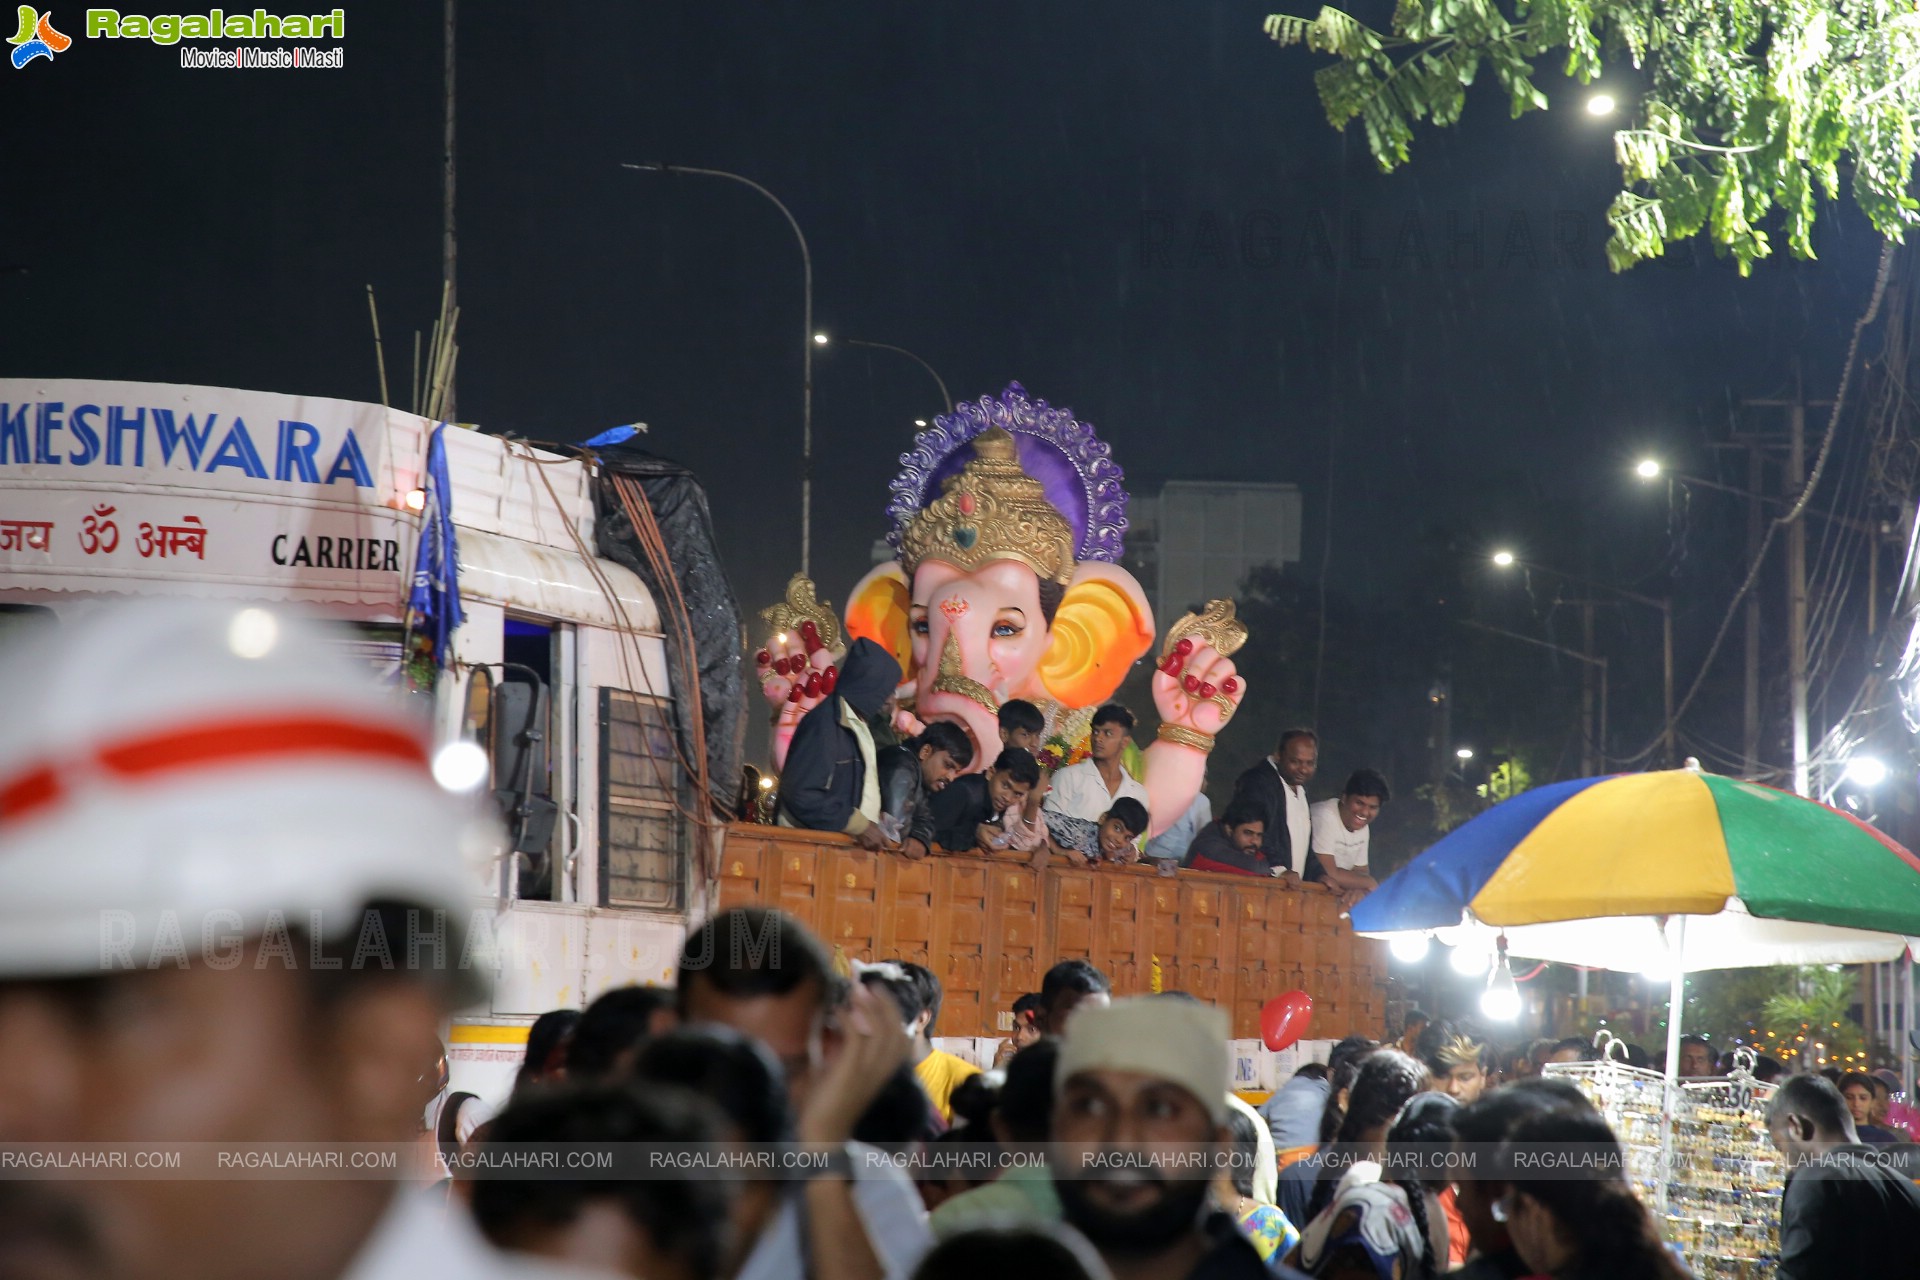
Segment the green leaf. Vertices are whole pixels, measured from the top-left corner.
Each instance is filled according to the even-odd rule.
[[[1417,124],[1454,125],[1464,114],[1466,88],[1487,63],[1514,116],[1549,105],[1538,75],[1554,68],[1585,83],[1622,58],[1644,71],[1640,119],[1615,134],[1623,191],[1610,210],[1609,263],[1617,270],[1662,253],[1668,241],[1701,234],[1745,271],[1772,252],[1772,238],[1761,224],[1778,208],[1778,232],[1794,256],[1809,257],[1820,201],[1846,191],[1877,231],[1896,239],[1920,222],[1920,203],[1913,195],[1920,93],[1920,0],[1405,0],[1396,0],[1387,29],[1374,30],[1338,8],[1322,7],[1313,18],[1275,14],[1265,29],[1278,44],[1304,46],[1329,60],[1315,75],[1323,106],[1336,128],[1361,118],[1374,160],[1388,171],[1406,163]]]
[[[1725,245],[1731,246],[1751,231],[1744,214],[1745,202],[1738,170],[1730,164],[1723,173],[1715,188],[1710,219],[1710,225],[1714,239]]]

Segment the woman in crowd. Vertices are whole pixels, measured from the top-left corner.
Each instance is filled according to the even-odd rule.
[[[1420,1175],[1438,1168],[1435,1156],[1448,1151],[1452,1138],[1450,1119],[1459,1105],[1445,1093],[1423,1092],[1408,1100],[1388,1129],[1382,1146],[1356,1162],[1342,1176],[1328,1207],[1306,1228],[1294,1264],[1322,1280],[1431,1280],[1446,1270],[1449,1253],[1448,1222],[1440,1202],[1444,1179]]]
[[[1529,1164],[1547,1163],[1565,1169],[1580,1168],[1587,1177],[1509,1178],[1507,1192],[1494,1205],[1494,1218],[1504,1222],[1516,1249],[1532,1271],[1555,1280],[1690,1280],[1688,1271],[1662,1243],[1652,1219],[1625,1179],[1622,1150],[1607,1123],[1597,1113],[1561,1108],[1523,1119],[1515,1125],[1503,1150],[1502,1167],[1515,1168],[1514,1151],[1526,1151]]]
[[[1378,1049],[1362,1060],[1339,1129],[1331,1146],[1313,1161],[1302,1161],[1285,1172],[1291,1174],[1298,1170],[1313,1180],[1306,1187],[1283,1178],[1278,1203],[1291,1220],[1313,1221],[1331,1202],[1344,1170],[1355,1160],[1379,1161],[1389,1129],[1407,1102],[1425,1087],[1429,1073],[1420,1062],[1395,1049]]]
[[[531,1087],[564,1079],[566,1059],[573,1033],[582,1016],[579,1010],[566,1008],[551,1010],[540,1015],[529,1029],[526,1049],[523,1062],[516,1075],[513,1091],[516,1095]]]
[[[1255,1198],[1253,1185],[1260,1147],[1255,1119],[1245,1112],[1230,1108],[1227,1120],[1232,1136],[1232,1167],[1217,1173],[1214,1184],[1215,1197],[1258,1251],[1262,1260],[1270,1263],[1287,1255],[1298,1242],[1299,1234],[1283,1212],[1274,1205]]]

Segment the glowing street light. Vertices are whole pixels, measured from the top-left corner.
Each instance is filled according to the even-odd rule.
[[[1848,761],[1845,773],[1847,779],[1857,785],[1869,789],[1877,788],[1886,780],[1888,769],[1884,762],[1875,757],[1859,756]]]
[[[1495,552],[1491,558],[1494,565],[1501,568],[1512,567],[1516,562],[1516,557],[1511,551],[1502,549]]]
[[[1640,460],[1635,468],[1635,475],[1644,480],[1651,480],[1656,479],[1662,474],[1663,468],[1661,463],[1657,459],[1648,458]]]
[[[830,340],[827,334],[823,333],[814,333],[812,339],[817,346],[827,346]]]
[[[1475,752],[1469,747],[1460,747],[1455,751],[1456,758],[1464,762],[1473,759]]]
[[[1617,104],[1616,99],[1610,94],[1603,92],[1598,92],[1589,97],[1584,108],[1590,116],[1601,117],[1610,115],[1616,110]]]

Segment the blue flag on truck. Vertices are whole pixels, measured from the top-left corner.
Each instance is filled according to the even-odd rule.
[[[457,536],[450,509],[451,491],[442,423],[434,428],[429,439],[423,484],[424,502],[412,587],[408,602],[414,630],[431,641],[434,664],[443,668],[448,661],[450,637],[464,619],[458,584],[459,565]]]

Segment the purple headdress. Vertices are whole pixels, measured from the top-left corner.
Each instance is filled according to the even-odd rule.
[[[1012,381],[998,399],[986,398],[962,403],[916,436],[913,449],[900,456],[903,469],[890,485],[888,541],[898,555],[906,524],[941,493],[946,480],[958,474],[973,455],[968,442],[991,427],[999,427],[1014,435],[1021,469],[1042,485],[1048,499],[1074,530],[1074,561],[1119,562],[1123,552],[1128,497],[1122,486],[1123,474],[1091,425],[1077,421],[1070,410],[1053,408],[1044,400],[1030,400],[1021,384]]]

